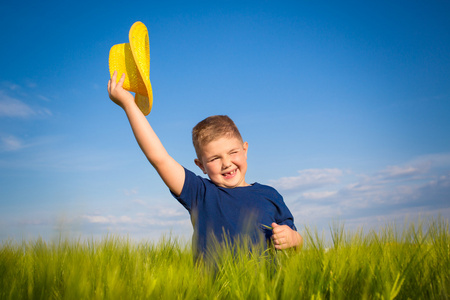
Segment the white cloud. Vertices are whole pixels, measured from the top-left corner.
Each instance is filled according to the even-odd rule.
[[[39,137],[28,137],[24,138],[6,134],[0,134],[0,152],[5,151],[16,151],[21,150],[26,148],[30,148],[39,146],[46,145],[53,142],[54,138],[47,137],[43,136]],[[0,165],[14,165],[20,168],[23,164],[29,164],[30,160],[28,158],[26,163],[24,161],[23,155],[20,159],[20,162],[16,163],[12,160],[8,160],[8,163],[3,162],[3,164],[0,163]]]
[[[14,151],[19,150],[25,147],[26,147],[24,141],[14,136],[10,135],[8,136],[0,136],[0,150],[9,151]]]
[[[187,215],[186,210],[179,205],[174,206],[172,205],[168,206],[162,205],[153,205],[142,199],[139,198],[131,200],[133,204],[138,204],[139,206],[143,206],[147,211],[151,211],[153,213],[148,217],[155,218],[162,218],[160,219],[169,218],[174,218],[182,216],[183,217]],[[144,215],[141,211],[140,216],[144,217]]]
[[[19,117],[23,118],[35,115],[36,114],[31,107],[19,100],[11,97],[5,94],[4,92],[0,91],[0,117],[4,116],[9,117]]]
[[[50,110],[46,108],[38,107],[32,107],[28,105],[22,101],[16,98],[7,95],[4,91],[0,90],[0,117],[10,117],[23,118],[27,118],[35,116],[51,116],[52,114]]]
[[[82,218],[86,220],[90,223],[109,224],[130,224],[135,223],[138,221],[137,220],[125,215],[119,216],[118,217],[113,215],[104,216],[98,215],[83,215]]]
[[[35,88],[37,87],[37,83],[33,82],[35,81],[27,80],[26,85],[28,88]]]
[[[44,101],[49,102],[51,101],[48,97],[41,95],[37,95],[38,98]]]
[[[298,171],[299,175],[291,177],[285,177],[275,180],[271,180],[270,184],[276,188],[282,190],[290,190],[297,189],[304,190],[320,186],[337,183],[339,182],[339,177],[342,177],[343,171],[339,169],[333,168],[335,169],[310,169],[302,170]]]
[[[128,214],[122,215],[107,214],[103,215],[99,214],[85,214],[78,219],[78,227],[82,225],[84,234],[89,233],[103,235],[107,232],[123,235],[126,234],[131,234],[133,238],[154,239],[160,238],[164,235],[170,235],[183,237],[189,239],[192,234],[192,226],[188,214],[184,209],[183,213],[176,213],[170,209],[171,215],[161,215],[160,212],[166,210],[161,207],[154,210],[150,209],[133,213],[129,212]]]
[[[411,162],[412,164],[417,165],[429,164],[435,167],[441,166],[448,167],[450,166],[450,153],[437,153],[433,154],[423,155],[416,158]]]
[[[137,209],[134,213],[130,211],[127,215],[103,214],[85,214],[80,218],[91,224],[92,223],[108,225],[125,224],[132,224],[142,226],[174,226],[184,224],[188,218],[188,214],[186,210],[179,206],[173,207],[172,205],[168,206],[164,205],[147,205],[146,203],[142,204],[142,200],[135,201],[131,201],[139,206],[133,208]],[[141,205],[147,206],[143,212]]]
[[[113,223],[110,220],[110,218],[106,216],[97,216],[86,215],[82,216],[82,219],[86,219],[88,222],[93,223],[102,223],[100,224],[109,223]]]
[[[8,89],[12,91],[16,91],[21,90],[21,86],[18,85],[12,82],[8,81],[2,81],[1,84],[2,87]]]
[[[305,192],[301,194],[303,198],[308,199],[314,200],[318,200],[328,198],[336,195],[338,191],[319,191],[315,192]]]
[[[409,215],[430,214],[434,216],[441,212],[443,217],[450,218],[450,154],[437,154],[419,157],[404,164],[388,166],[371,174],[360,174],[356,176],[349,172],[327,171],[336,169],[310,170],[303,170],[299,171],[300,176],[287,179],[272,180],[280,187],[295,189],[300,193],[284,193],[280,190],[297,223],[302,224],[320,224],[322,228],[327,228],[332,220],[339,219],[355,224],[373,224],[374,220],[387,221],[405,218]],[[313,180],[319,181],[315,186]]]
[[[423,173],[425,170],[422,168],[415,167],[411,166],[389,166],[378,174],[382,175],[386,178],[395,178],[406,177]]]
[[[20,149],[27,148],[34,151],[28,151],[19,156],[6,159],[0,156],[0,168],[6,168],[42,170],[62,172],[70,171],[69,172],[109,170],[117,164],[123,163],[115,155],[117,153],[109,152],[105,152],[104,149],[98,149],[86,147],[81,147],[68,143],[66,138],[59,136],[48,136],[32,137],[25,139],[3,135],[7,140],[3,142],[0,133],[0,151],[13,150],[19,150],[19,148],[13,149],[15,139],[15,146],[18,147],[22,143]],[[124,193],[132,193],[132,191],[120,191]]]
[[[144,200],[140,199],[135,199],[131,202],[144,206],[147,206],[147,204]]]
[[[129,196],[133,195],[137,195],[138,194],[138,190],[134,188],[132,189],[124,189],[123,191],[124,195]]]

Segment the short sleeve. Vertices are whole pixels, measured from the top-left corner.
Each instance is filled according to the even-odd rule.
[[[277,196],[275,198],[276,205],[277,207],[278,213],[276,217],[276,223],[280,225],[285,225],[289,226],[292,230],[297,230],[295,225],[294,224],[294,219],[292,214],[287,206],[284,201],[282,196],[274,189],[274,194],[275,192]]]
[[[171,192],[175,199],[177,199],[190,213],[192,209],[197,205],[197,200],[204,198],[205,191],[204,184],[202,178],[196,175],[191,171],[185,168],[185,181],[182,190],[181,195],[177,196]]]

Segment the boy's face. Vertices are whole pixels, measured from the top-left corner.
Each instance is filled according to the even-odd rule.
[[[247,169],[247,154],[248,144],[247,142],[243,143],[237,138],[222,137],[203,146],[201,150],[201,159],[195,159],[196,164],[217,186],[231,188],[248,185],[245,181],[245,176]]]

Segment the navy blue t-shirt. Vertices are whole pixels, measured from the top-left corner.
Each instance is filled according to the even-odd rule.
[[[287,225],[296,231],[292,214],[285,204],[281,195],[272,187],[255,183],[249,186],[232,188],[217,187],[212,181],[196,175],[185,168],[185,182],[180,196],[173,196],[189,211],[194,230],[193,243],[194,253],[199,254],[206,252],[212,233],[219,242],[223,241],[223,234],[226,233],[231,240],[242,235],[248,235],[254,242],[258,242],[259,237],[263,236],[268,240],[272,234],[272,231],[263,226],[270,226],[274,222],[280,225]]]

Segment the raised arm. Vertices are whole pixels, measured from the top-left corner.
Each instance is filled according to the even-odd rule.
[[[146,118],[135,103],[133,95],[122,87],[125,77],[123,73],[118,83],[116,77],[118,72],[114,72],[113,76],[108,83],[108,91],[110,99],[122,108],[126,114],[136,139],[141,149],[149,161],[151,163],[165,183],[174,194],[180,195],[184,184],[185,176],[184,168],[168,154],[161,142]]]

